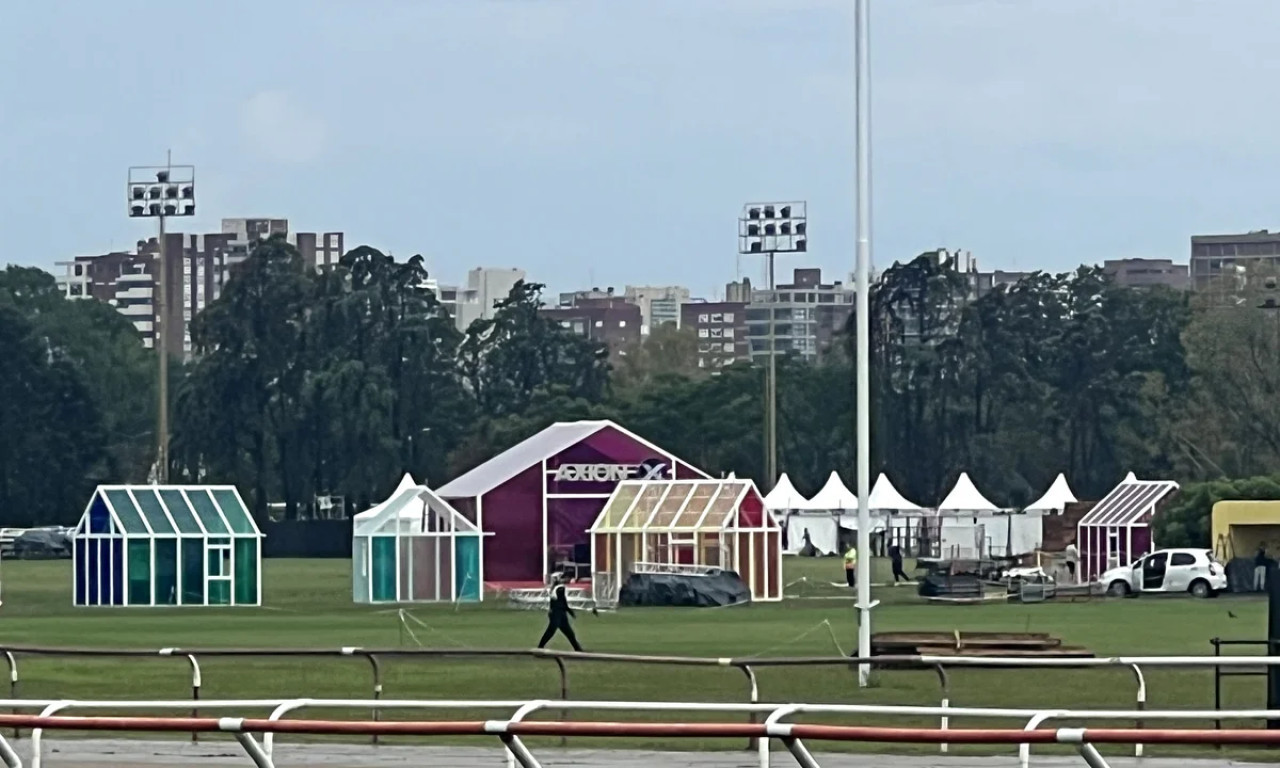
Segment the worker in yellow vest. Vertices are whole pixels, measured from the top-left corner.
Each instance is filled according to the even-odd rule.
[[[844,566],[846,577],[846,582],[849,587],[856,587],[856,573],[858,553],[855,547],[850,547],[844,555]]]

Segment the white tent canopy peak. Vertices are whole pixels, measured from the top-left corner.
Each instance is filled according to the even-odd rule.
[[[868,505],[870,510],[891,511],[917,511],[922,509],[919,505],[907,500],[896,488],[885,474],[881,473],[878,477],[869,495]]]
[[[951,491],[938,507],[939,512],[998,512],[1003,511],[980,493],[966,472],[962,472]]]
[[[832,471],[826,483],[820,491],[811,498],[805,508],[811,510],[834,511],[843,510],[856,510],[858,506],[858,500],[855,494],[846,487],[836,471]]]
[[[764,498],[764,502],[767,509],[778,511],[782,511],[807,508],[807,500],[796,488],[786,473],[782,473],[774,487]]]
[[[1067,504],[1079,501],[1070,488],[1063,473],[1059,473],[1047,491],[1036,501],[1026,507],[1026,511],[1033,512],[1062,512]]]

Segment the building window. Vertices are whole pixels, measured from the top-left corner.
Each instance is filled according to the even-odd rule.
[[[724,352],[729,353],[733,353],[736,346],[732,343],[724,343],[722,348]]]
[[[735,334],[735,329],[732,327],[727,327],[723,329],[723,338],[734,338]]]
[[[598,328],[602,328],[603,326],[603,321],[601,320],[596,320],[594,323],[594,327]]]
[[[733,313],[723,313],[723,321],[726,323],[734,323],[734,317]]]
[[[617,326],[621,328],[626,327],[626,321],[624,320],[620,320]]]
[[[698,314],[698,323],[705,323],[709,322],[709,314]]]
[[[713,323],[719,323],[723,322],[721,314],[711,314],[709,321]]]
[[[709,337],[709,332],[707,328],[698,328],[698,337],[704,339]]]

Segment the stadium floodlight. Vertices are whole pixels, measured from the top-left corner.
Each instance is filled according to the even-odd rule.
[[[154,277],[153,338],[158,360],[158,380],[156,481],[163,484],[168,482],[169,455],[168,332],[166,321],[168,315],[167,264],[165,224],[168,217],[192,217],[196,213],[194,165],[173,166],[171,162],[163,166],[135,166],[129,168],[126,193],[127,209],[130,218],[152,218],[158,220],[158,239]]]
[[[738,223],[738,251],[740,255],[764,255],[767,266],[767,285],[771,305],[776,303],[774,262],[778,253],[807,253],[807,203],[803,201],[792,202],[750,203],[744,205]],[[772,488],[778,476],[777,457],[776,381],[776,323],[771,310],[768,327],[768,363],[765,398],[766,406],[764,439],[766,492]]]

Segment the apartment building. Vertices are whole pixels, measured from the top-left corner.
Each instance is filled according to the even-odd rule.
[[[1190,287],[1195,290],[1204,290],[1214,286],[1222,277],[1231,277],[1237,280],[1247,280],[1249,273],[1262,271],[1274,274],[1280,271],[1280,232],[1272,233],[1264,229],[1241,234],[1211,235],[1192,236],[1189,270]]]
[[[517,283],[526,280],[526,271],[516,268],[471,268],[463,286],[440,286],[439,299],[454,318],[458,329],[464,332],[475,320],[492,318],[497,303],[507,298]]]
[[[156,317],[156,274],[159,239],[139,240],[134,251],[82,256],[58,264],[62,269],[55,277],[67,298],[94,298],[109,303],[131,320],[149,349],[155,346],[157,328],[168,328],[167,346],[174,354],[189,357],[193,351],[189,328],[192,319],[220,294],[237,266],[245,260],[258,240],[277,233],[285,234],[312,267],[319,270],[336,264],[344,249],[343,233],[287,233],[287,219],[223,219],[221,232],[206,234],[170,233],[165,234],[166,266],[164,281],[168,301],[164,318]]]
[[[642,319],[641,333],[646,335],[654,328],[667,323],[680,327],[682,320],[681,306],[690,300],[690,290],[682,286],[635,286],[627,285],[624,290],[624,299],[640,307]]]
[[[776,354],[798,356],[807,360],[817,360],[826,352],[846,324],[854,306],[855,297],[854,286],[842,281],[824,283],[819,268],[796,268],[791,283],[778,285],[775,290],[752,289],[746,280],[726,285],[726,296],[740,297],[749,291],[750,302],[744,311],[749,355],[753,361],[767,358],[772,349]]]
[[[543,309],[542,314],[566,329],[586,338],[603,343],[608,347],[611,357],[615,358],[625,355],[627,351],[640,343],[642,320],[640,307],[617,296],[578,298],[570,305]]]
[[[749,361],[751,356],[746,321],[747,304],[743,302],[719,301],[689,301],[681,306],[681,327],[692,330],[698,336],[698,364],[700,368],[717,369],[741,361]]]
[[[1189,265],[1175,263],[1170,259],[1126,258],[1128,259],[1106,260],[1103,264],[1103,272],[1118,286],[1138,288],[1164,286],[1177,290],[1183,290],[1189,288]]]

